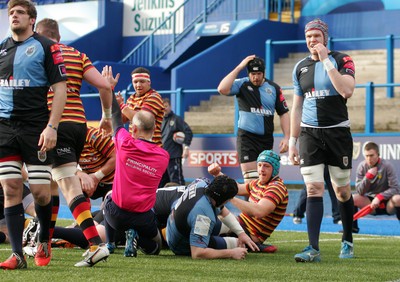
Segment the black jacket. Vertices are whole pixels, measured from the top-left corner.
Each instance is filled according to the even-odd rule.
[[[193,134],[191,129],[187,123],[179,116],[172,111],[167,115],[165,115],[161,127],[163,148],[170,154],[170,159],[177,158],[181,158],[183,151],[183,146],[190,146],[192,140]],[[174,142],[173,137],[173,133],[181,131],[185,133],[185,137],[183,145],[177,144],[179,143]]]

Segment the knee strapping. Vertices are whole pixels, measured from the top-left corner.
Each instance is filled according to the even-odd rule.
[[[342,169],[339,167],[333,166],[329,166],[329,171],[332,183],[337,187],[342,187],[347,186],[350,182],[350,176],[351,172],[350,169]]]
[[[11,179],[18,178],[18,179],[22,178],[21,170],[22,168],[22,164],[16,161],[7,161],[9,162],[4,162],[0,163],[0,179]]]
[[[41,165],[27,165],[29,183],[32,184],[50,184],[51,180],[51,166]]]
[[[77,167],[75,166],[64,166],[60,167],[54,168],[52,170],[52,176],[54,181],[58,181],[65,178],[72,177],[76,174],[77,170]]]
[[[303,177],[305,183],[324,182],[324,164],[320,164],[318,165],[303,167],[301,169],[301,173]]]

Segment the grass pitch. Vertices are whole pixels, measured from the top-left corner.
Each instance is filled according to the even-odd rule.
[[[275,231],[269,241],[278,247],[277,253],[271,254],[249,253],[245,260],[240,261],[228,259],[204,260],[193,260],[188,257],[175,256],[170,250],[163,250],[159,256],[147,256],[139,253],[137,258],[125,258],[123,254],[124,248],[119,248],[109,257],[107,262],[101,262],[91,268],[77,268],[72,265],[81,260],[84,250],[78,249],[53,249],[53,259],[48,267],[39,267],[35,266],[32,258],[28,259],[28,269],[15,271],[0,271],[0,281],[164,281],[309,281],[400,281],[400,269],[399,265],[400,249],[400,237],[354,235],[355,254],[356,258],[344,260],[338,258],[340,247],[340,234],[322,233],[320,243],[322,261],[318,263],[296,263],[292,257],[299,252],[308,244],[307,233],[301,232]],[[3,243],[0,247],[0,259],[4,260],[11,254],[10,245]]]

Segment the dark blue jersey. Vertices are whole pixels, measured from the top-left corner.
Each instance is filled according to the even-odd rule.
[[[248,132],[262,136],[272,136],[274,129],[274,124],[273,122],[275,111],[280,115],[288,112],[288,108],[280,87],[272,81],[265,79],[265,82],[259,87],[255,86],[250,82],[248,77],[235,80],[230,90],[230,95],[236,95],[239,108],[239,116],[238,127]]]
[[[60,48],[57,43],[35,33],[23,42],[16,42],[10,37],[4,40],[0,45],[0,118],[23,121],[47,121],[49,117],[49,111],[47,105],[47,95],[50,86],[58,82],[66,80],[66,72]]]
[[[348,112],[346,104],[347,100],[338,93],[332,84],[327,72],[324,67],[322,62],[313,60],[310,56],[298,62],[294,68],[293,73],[294,94],[304,98],[302,116],[301,122],[304,126],[317,127],[349,126]],[[353,61],[351,57],[343,53],[333,51],[329,53],[329,58],[337,70],[343,75],[347,74],[353,77],[355,76],[355,69]]]

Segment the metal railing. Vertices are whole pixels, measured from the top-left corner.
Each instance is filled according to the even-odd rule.
[[[189,34],[194,32],[196,24],[212,21],[236,21],[240,19],[269,19],[270,12],[278,13],[278,19],[280,22],[282,13],[286,11],[290,13],[292,22],[294,22],[294,10],[295,2],[300,0],[186,0],[169,16],[122,59],[121,62],[134,65],[155,66],[169,53],[175,53],[177,45]]]
[[[388,35],[387,36],[377,37],[353,38],[328,38],[328,48],[333,51],[335,43],[344,42],[371,41],[382,41],[386,43],[385,47],[387,55],[386,60],[387,78],[386,82],[388,86],[387,87],[387,98],[394,98],[394,88],[390,85],[394,84],[394,56],[395,40],[400,39],[400,36]],[[273,80],[274,74],[274,64],[275,60],[274,51],[275,48],[283,45],[306,44],[306,40],[288,40],[282,41],[266,40],[266,74],[267,78]]]
[[[371,134],[375,133],[375,88],[392,88],[392,90],[396,87],[400,87],[400,83],[373,84],[373,82],[369,82],[365,84],[357,84],[356,88],[365,88],[365,123],[364,134]],[[186,99],[190,99],[190,95],[200,95],[203,93],[218,93],[216,89],[185,89],[179,88],[175,90],[163,90],[157,91],[162,95],[171,95],[172,106],[174,111],[177,115],[184,116],[184,110],[183,106]],[[234,132],[234,133],[230,135],[237,135],[238,124],[238,107],[236,102],[235,104]],[[126,90],[121,92],[126,102],[126,100],[134,91]],[[82,94],[81,97],[84,98],[88,98],[99,97],[99,94]],[[284,90],[292,90],[294,87],[287,86],[281,88]]]

